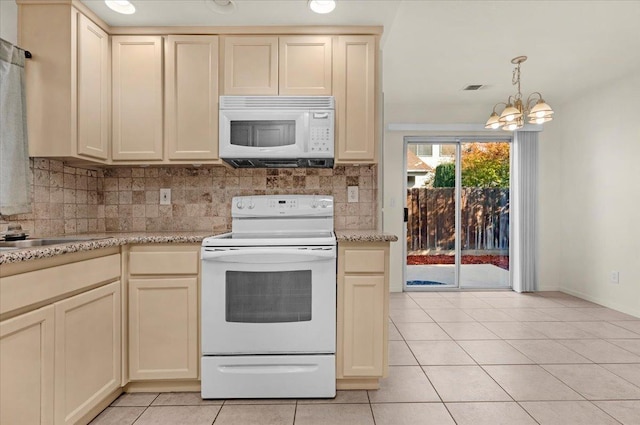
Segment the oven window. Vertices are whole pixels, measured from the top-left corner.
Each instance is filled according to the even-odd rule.
[[[295,145],[295,134],[296,124],[295,120],[259,120],[254,121],[231,121],[230,124],[231,129],[230,133],[231,141],[231,145],[253,147],[275,147],[291,145]]]
[[[226,271],[226,322],[254,323],[276,323],[310,321],[312,313],[312,279],[310,270],[301,270],[297,271],[259,272]]]

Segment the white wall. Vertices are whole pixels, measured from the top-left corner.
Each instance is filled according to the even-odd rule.
[[[556,110],[556,120],[546,125],[540,136],[539,227],[539,290],[561,290],[640,317],[640,122],[637,118],[636,103],[640,96],[640,76],[633,76],[596,89],[565,105],[553,105]],[[399,241],[391,245],[391,291],[402,291],[404,227],[402,223],[402,182],[404,178],[402,147],[404,136],[435,135],[423,132],[386,132],[384,146],[383,230],[399,236]],[[474,105],[463,109],[446,106],[386,105],[385,114],[386,122],[460,123],[479,122],[478,111]],[[620,285],[609,284],[609,273],[613,270],[620,270]]]
[[[14,0],[0,0],[0,38],[17,45],[17,6]]]
[[[556,119],[543,134],[541,143],[545,152],[541,157],[543,176],[541,183],[541,213],[543,230],[540,236],[542,256],[541,279],[545,283],[581,297],[640,317],[640,122],[637,108],[640,97],[640,75],[636,74],[599,88],[556,108]],[[620,284],[610,284],[610,271],[620,271]],[[553,151],[560,152],[560,160],[551,162]]]

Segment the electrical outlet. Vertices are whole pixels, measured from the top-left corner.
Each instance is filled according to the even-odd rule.
[[[160,205],[170,205],[171,203],[171,189],[167,188],[162,188],[164,189],[160,189]]]
[[[613,284],[619,284],[619,272],[617,271],[611,271],[610,276],[610,282]]]
[[[353,203],[358,202],[359,196],[359,187],[357,186],[348,186],[347,196],[347,200],[349,203]]]

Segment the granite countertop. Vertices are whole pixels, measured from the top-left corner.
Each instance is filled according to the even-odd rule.
[[[225,232],[163,232],[150,233],[140,232],[138,233],[111,233],[74,235],[80,238],[97,238],[90,240],[84,240],[45,246],[37,246],[14,250],[0,252],[0,265],[51,257],[64,254],[131,244],[158,243],[201,243],[204,238]],[[354,230],[352,231],[335,231],[338,242],[394,242],[399,239],[394,235],[373,230]],[[73,239],[73,235],[63,237]]]
[[[4,251],[0,252],[0,264],[6,264],[51,257],[64,254],[138,243],[201,243],[204,238],[225,232],[168,232],[164,233],[160,232],[152,233],[138,232],[140,233],[112,233],[69,235],[61,238],[73,239],[74,235],[80,238],[97,238],[90,240],[84,240],[73,242],[44,246],[37,246],[14,250],[15,251]]]
[[[336,231],[337,242],[395,242],[399,238],[395,235],[374,230],[345,230],[343,231]]]

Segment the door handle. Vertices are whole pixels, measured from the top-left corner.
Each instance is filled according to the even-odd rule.
[[[405,224],[406,223],[408,222],[408,208],[404,208],[404,216],[403,220]]]

